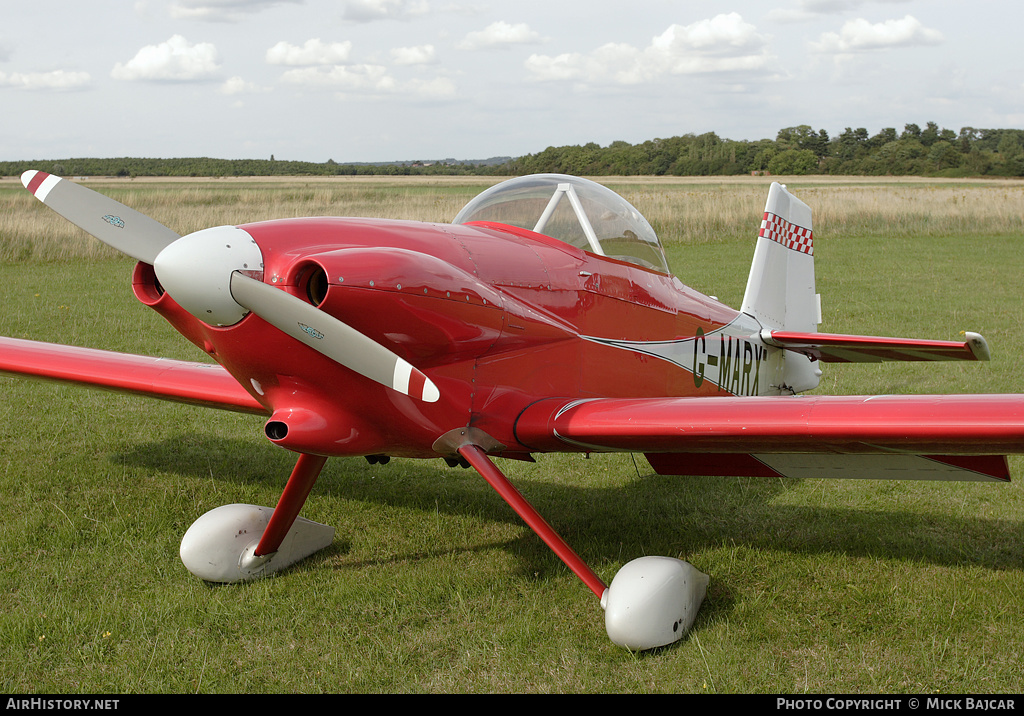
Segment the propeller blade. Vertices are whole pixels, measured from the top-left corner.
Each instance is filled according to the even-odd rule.
[[[73,223],[108,245],[136,259],[152,264],[161,250],[179,238],[178,234],[156,221],[108,197],[69,180],[40,171],[31,170],[25,172],[21,178],[23,184],[35,197]]]
[[[436,402],[440,396],[437,387],[420,371],[385,347],[351,327],[299,298],[236,271],[231,275],[230,289],[233,300],[283,332],[351,370],[406,395],[428,402]]]
[[[232,302],[253,312],[275,327],[338,363],[389,388],[426,402],[436,402],[440,396],[437,387],[422,372],[388,349],[344,323],[296,297],[236,271],[230,273],[229,290],[232,299],[220,295],[207,307],[207,291],[191,289],[195,277],[179,280],[167,272],[181,263],[181,253],[189,254],[198,238],[182,243],[164,256],[157,273],[168,280],[165,287],[172,296],[194,306],[183,306],[203,321],[216,311],[215,324],[231,324],[245,315],[230,308]],[[141,213],[90,189],[46,172],[31,170],[21,175],[22,183],[35,197],[73,223],[108,245],[145,263],[155,264],[159,254],[183,237]],[[232,231],[227,247],[255,245],[249,236],[235,236],[240,231],[232,227],[220,227],[189,236],[223,239]],[[263,270],[258,247],[242,256],[254,262],[253,269]],[[236,261],[239,249],[226,253],[217,264]],[[177,283],[184,285],[187,290],[170,290]],[[201,298],[189,302],[196,292]],[[208,289],[209,283],[200,281]]]

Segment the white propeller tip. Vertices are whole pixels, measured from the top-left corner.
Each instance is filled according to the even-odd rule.
[[[21,179],[23,186],[39,200],[45,202],[46,197],[49,192],[55,185],[61,181],[60,177],[36,170],[28,170],[21,175]]]
[[[394,377],[392,387],[399,392],[422,401],[431,403],[439,400],[440,394],[435,384],[420,371],[404,360],[398,359],[395,364]]]
[[[422,396],[422,400],[430,403],[437,402],[440,397],[439,389],[428,379],[426,379]]]

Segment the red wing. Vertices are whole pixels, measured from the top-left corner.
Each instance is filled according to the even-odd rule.
[[[833,334],[765,330],[761,337],[768,344],[801,353],[815,360],[826,362],[932,361],[939,360],[989,360],[990,355],[987,343],[983,337],[975,333],[965,333],[966,341],[942,341]]]
[[[0,338],[0,372],[76,384],[202,406],[239,412],[265,414],[267,410],[258,402],[220,365],[164,359],[10,338]]]
[[[788,475],[792,476],[933,479],[1009,479],[1003,454],[1024,452],[1024,396],[1011,395],[827,396],[611,399],[543,401],[528,408],[515,425],[520,442],[536,450],[626,451],[647,453],[655,469],[670,474]]]

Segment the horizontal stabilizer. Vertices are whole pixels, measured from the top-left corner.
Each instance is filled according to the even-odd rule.
[[[968,360],[988,361],[990,357],[988,345],[984,338],[976,333],[964,333],[965,341],[943,341],[786,331],[764,329],[760,338],[767,344],[805,355],[813,360],[842,363],[900,361],[935,361]]]
[[[0,372],[86,386],[236,412],[263,414],[267,412],[221,365],[174,360],[10,338],[0,338]]]

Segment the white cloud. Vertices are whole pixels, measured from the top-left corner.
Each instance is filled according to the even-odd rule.
[[[326,44],[318,38],[308,40],[300,47],[281,41],[268,50],[266,54],[266,62],[273,65],[304,66],[345,64],[351,55],[352,44],[350,41]]]
[[[654,81],[665,75],[710,73],[739,71],[752,72],[764,70],[770,62],[766,38],[736,13],[729,13],[683,26],[674,24],[657,37],[644,49],[621,43],[608,43],[589,53],[569,53],[556,56],[532,55],[526,62],[527,69],[539,80],[570,80],[595,83],[610,82],[628,85]]]
[[[765,38],[757,33],[754,26],[744,21],[738,13],[719,14],[713,18],[696,22],[688,26],[673,25],[652,41],[652,47],[668,56],[679,56],[698,53],[707,56],[739,56],[759,53],[766,43]]]
[[[768,20],[785,23],[794,22],[806,22],[832,15],[839,15],[857,10],[862,6],[872,2],[876,4],[888,5],[905,4],[912,0],[796,0],[795,7],[777,8],[770,10],[767,15]]]
[[[170,14],[173,19],[217,21],[234,21],[247,14],[252,14],[279,4],[302,4],[305,0],[177,0],[170,5]]]
[[[646,61],[644,52],[630,45],[619,43],[609,43],[598,48],[589,54],[575,53],[567,53],[552,57],[540,55],[531,55],[525,63],[536,79],[556,81],[561,80],[571,80],[587,82],[611,82],[619,84],[636,84],[653,80],[659,72],[658,68]]]
[[[225,81],[221,86],[220,90],[221,94],[230,95],[251,94],[269,91],[266,88],[245,80],[242,77],[234,76]]]
[[[209,43],[190,44],[182,35],[175,35],[167,41],[158,45],[149,45],[138,51],[134,58],[126,63],[117,63],[111,73],[112,78],[122,80],[173,81],[190,81],[210,79],[219,68],[219,57],[215,46]]]
[[[282,81],[310,87],[330,88],[345,92],[389,92],[395,89],[396,83],[393,77],[389,75],[386,68],[380,65],[357,64],[349,66],[334,65],[329,67],[323,66],[289,70],[282,75]]]
[[[51,72],[41,73],[12,73],[0,72],[0,86],[13,87],[31,90],[72,90],[85,88],[91,85],[91,76],[85,72],[57,70]]]
[[[430,101],[447,100],[457,96],[457,88],[454,82],[447,77],[419,78],[401,82],[384,65],[362,63],[358,64],[302,67],[286,71],[281,76],[281,82],[308,88],[333,90],[343,94],[359,94],[365,96],[400,96],[407,99],[426,100]],[[419,51],[407,53],[421,58],[432,56],[432,52]],[[420,50],[423,48],[399,48],[406,50]]]
[[[832,32],[822,33],[818,42],[810,44],[814,51],[830,54],[846,53],[903,47],[940,44],[944,39],[943,34],[937,30],[926,28],[914,16],[908,15],[900,20],[888,20],[881,23],[873,24],[861,18],[847,21],[838,33]]]
[[[514,45],[539,44],[543,38],[525,23],[512,24],[502,21],[498,21],[488,25],[485,29],[468,33],[462,42],[458,45],[459,49],[473,50],[510,47]]]
[[[912,0],[798,0],[797,5],[806,11],[822,14],[836,14],[857,9],[866,4],[895,5],[908,3]]]
[[[418,16],[424,15],[429,12],[429,6],[426,0],[347,0],[343,14],[343,18],[354,22],[370,22],[378,20],[395,19],[403,20]]]
[[[396,65],[403,65],[401,66],[432,64],[436,61],[436,52],[434,46],[429,44],[412,47],[404,47],[392,49],[391,54],[392,58]]]
[[[421,99],[439,100],[440,99],[450,99],[457,96],[457,87],[450,79],[443,77],[439,77],[429,80],[414,79],[402,87],[402,91]]]

